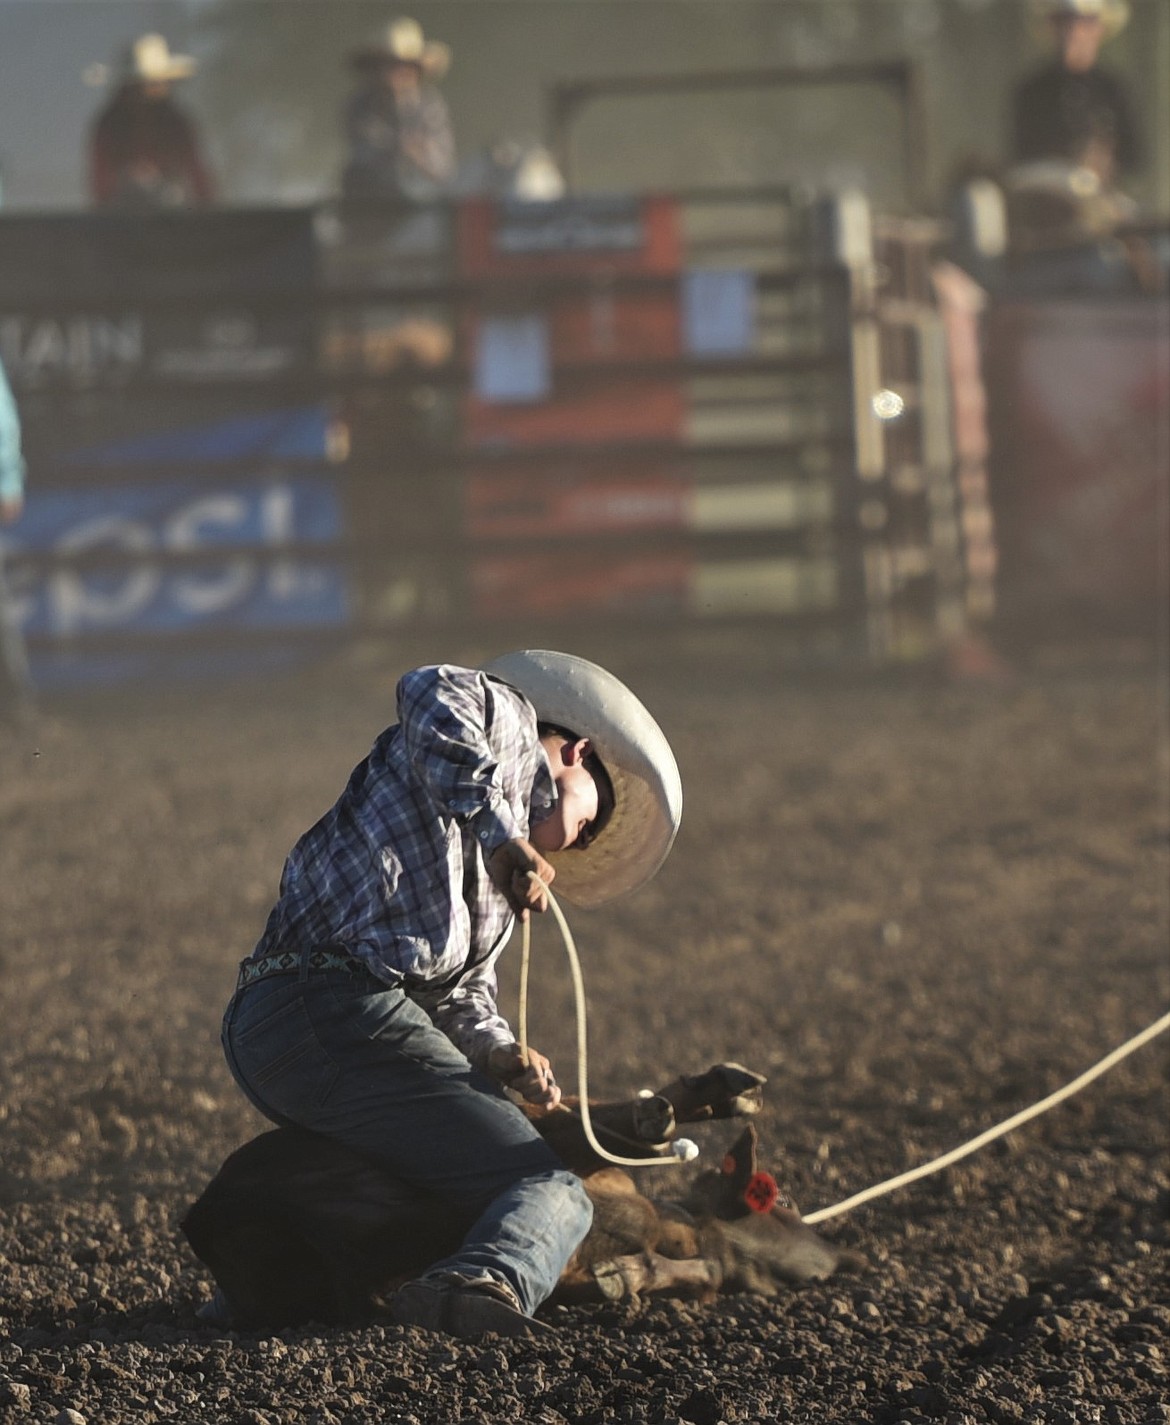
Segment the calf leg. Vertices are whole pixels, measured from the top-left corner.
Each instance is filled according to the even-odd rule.
[[[647,1158],[663,1155],[679,1124],[753,1115],[761,1109],[765,1077],[734,1063],[716,1064],[700,1075],[683,1075],[654,1094],[647,1092],[631,1100],[590,1104],[590,1119],[601,1147],[626,1157],[643,1147]],[[585,1139],[577,1112],[578,1100],[569,1097],[558,1110],[529,1110],[540,1131],[566,1164],[578,1173],[587,1174],[597,1165],[597,1157]]]
[[[661,1294],[682,1300],[709,1300],[715,1298],[721,1283],[721,1271],[717,1262],[704,1258],[677,1259],[665,1257],[655,1252],[643,1253],[611,1258],[595,1264],[586,1271],[565,1274],[557,1289],[555,1299],[566,1304],[604,1301],[633,1300],[646,1295]]]
[[[715,1065],[700,1075],[683,1075],[654,1093],[646,1092],[628,1102],[591,1105],[592,1121],[635,1140],[649,1144],[662,1143],[672,1137],[677,1124],[755,1115],[762,1106],[762,1092],[767,1078],[738,1064],[728,1062]]]
[[[729,1062],[714,1065],[701,1075],[683,1075],[658,1091],[658,1096],[670,1102],[678,1123],[689,1123],[733,1117],[748,1117],[757,1113],[762,1105],[762,1093],[766,1078],[738,1064]]]

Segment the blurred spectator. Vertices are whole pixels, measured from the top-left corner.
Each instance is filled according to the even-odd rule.
[[[192,57],[170,53],[166,39],[158,34],[142,34],[125,51],[116,91],[94,121],[90,138],[90,193],[94,204],[144,208],[170,208],[209,203],[213,195],[213,184],[201,155],[195,125],[171,97],[172,84],[193,74],[195,63]]]
[[[375,40],[352,53],[351,64],[358,76],[358,85],[347,104],[344,119],[349,155],[341,186],[346,197],[371,197],[426,203],[448,192],[455,173],[455,145],[448,108],[434,82],[445,73],[451,60],[448,46],[425,38],[417,21],[404,17],[392,21]]]
[[[1134,173],[1142,163],[1142,143],[1123,79],[1097,63],[1101,46],[1124,27],[1129,15],[1125,0],[1034,0],[1036,13],[1057,47],[1051,60],[1024,77],[1014,91],[1012,106],[1012,162],[1018,165],[1057,160],[1093,172],[1103,190],[1111,188],[1120,175]]]
[[[1143,161],[1142,141],[1124,80],[1098,64],[1100,48],[1126,25],[1129,12],[1126,0],[1033,0],[1033,11],[1055,44],[1055,57],[1019,82],[1012,97],[1011,165],[1001,179],[1007,259],[997,270],[987,236],[996,223],[966,221],[967,245],[979,260],[964,262],[981,279],[1001,291],[1029,297],[1087,292],[1120,295],[1165,291],[1168,256],[1144,235],[1127,232],[1140,215],[1133,198],[1118,186],[1118,179],[1137,172]],[[971,219],[977,208],[976,198],[989,213],[991,193],[988,185],[968,185],[958,227],[964,233],[964,218]],[[963,242],[958,243],[959,260],[964,261]]]
[[[32,711],[32,687],[25,650],[3,569],[3,546],[0,542],[0,721],[20,721]],[[17,408],[2,365],[0,365],[0,526],[14,523],[22,512],[25,468],[21,448],[21,434]]]

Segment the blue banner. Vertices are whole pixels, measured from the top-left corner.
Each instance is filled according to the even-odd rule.
[[[327,474],[213,481],[182,477],[149,484],[32,491],[20,524],[3,537],[19,622],[27,636],[80,641],[92,634],[199,630],[215,628],[261,630],[318,628],[345,625],[349,616],[347,581],[335,547],[343,528],[335,481]],[[125,553],[127,562],[87,568],[69,559],[101,553]],[[291,544],[320,544],[321,559],[299,552],[286,558],[266,553]],[[20,560],[21,550],[57,558],[50,568]],[[167,554],[205,552],[208,560],[167,564]]]
[[[318,405],[222,415],[212,422],[184,423],[106,438],[96,443],[75,443],[51,462],[66,473],[78,467],[104,468],[132,465],[191,465],[225,461],[308,462],[322,464],[331,459],[334,422],[328,407]]]

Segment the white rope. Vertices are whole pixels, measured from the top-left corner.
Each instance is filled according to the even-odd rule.
[[[587,1015],[584,983],[579,959],[571,931],[562,911],[548,886],[533,871],[529,876],[542,886],[559,927],[573,982],[577,1037],[577,1082],[579,1098],[579,1115],[586,1138],[593,1151],[604,1160],[620,1166],[635,1167],[668,1166],[692,1160],[699,1151],[690,1139],[678,1139],[671,1143],[671,1156],[634,1158],[615,1155],[604,1148],[596,1138],[591,1121],[588,1098],[587,1059]],[[528,974],[530,955],[530,915],[522,923],[522,949],[520,975],[519,1043],[523,1062],[528,1064],[527,1015]]]
[[[1061,1089],[947,1153],[918,1167],[876,1185],[832,1206],[802,1217],[805,1224],[814,1225],[845,1213],[860,1205],[941,1170],[1048,1110],[1073,1095],[1152,1039],[1170,1028],[1170,1012],[1113,1051]]]
[[[940,1171],[1068,1099],[1170,1027],[1170,1013],[1167,1013],[1061,1088],[1032,1105],[937,1158],[802,1218],[805,1225],[813,1225],[840,1216],[859,1206]],[[550,888],[533,872],[529,875],[542,886],[560,929],[573,980],[576,1013],[578,1085],[581,1120],[588,1143],[599,1156],[618,1165],[641,1167],[692,1160],[698,1149],[688,1140],[676,1140],[674,1157],[642,1159],[616,1157],[601,1146],[594,1135],[589,1114],[587,1075],[587,1029],[584,985],[572,932]],[[520,984],[519,1042],[524,1063],[528,1062],[527,1029],[527,996],[530,949],[530,917],[523,924]]]

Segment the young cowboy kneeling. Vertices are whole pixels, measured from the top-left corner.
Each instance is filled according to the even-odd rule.
[[[530,1048],[527,1061],[497,1006],[495,963],[519,917],[547,908],[547,895],[530,873],[580,905],[596,905],[639,886],[656,872],[672,845],[681,812],[681,786],[670,746],[647,710],[619,680],[590,662],[562,653],[529,650],[506,655],[482,669],[426,666],[403,676],[397,691],[398,722],[380,735],[333,808],[299,839],[285,864],[278,900],[224,1015],[223,1043],[230,1068],[249,1099],[269,1119],[322,1133],[383,1164],[403,1179],[478,1215],[459,1250],[398,1291],[389,1306],[395,1320],[468,1337],[549,1330],[532,1319],[590,1226],[592,1209],[580,1181],[566,1169],[503,1088],[532,1104],[554,1108],[562,1096],[547,1058]],[[205,1316],[227,1323],[231,1304],[220,1296]]]

